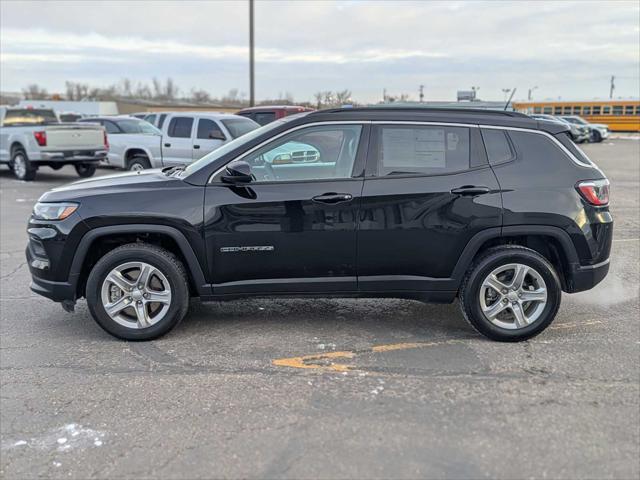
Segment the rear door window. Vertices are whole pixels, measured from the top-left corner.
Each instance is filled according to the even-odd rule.
[[[117,125],[113,122],[109,121],[104,121],[103,123],[106,130],[108,134],[117,134],[121,133],[121,131]]]
[[[206,140],[214,139],[218,140],[215,135],[219,133],[222,137],[226,137],[217,123],[210,119],[206,119],[202,118],[198,120],[197,137],[199,139],[208,139]]]
[[[487,129],[483,128],[481,130],[488,158],[490,164],[496,164],[510,161],[515,158],[515,155],[505,131],[494,129]]]
[[[176,138],[190,138],[194,119],[190,117],[175,117],[171,119],[168,130],[168,136]]]
[[[470,166],[470,136],[469,129],[465,127],[428,126],[384,125],[376,128],[377,152],[376,171],[378,176],[397,175],[432,175],[443,174],[467,170]]]

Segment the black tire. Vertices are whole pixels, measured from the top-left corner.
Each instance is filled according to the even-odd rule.
[[[95,173],[98,166],[94,163],[81,163],[73,165],[78,175],[82,178],[87,178],[92,177]]]
[[[591,135],[590,141],[593,143],[599,143],[603,141],[602,136],[599,131],[595,130],[592,130]]]
[[[142,243],[135,243],[121,246],[104,255],[96,264],[91,271],[88,278],[86,288],[86,296],[88,307],[95,321],[106,331],[116,337],[124,340],[141,341],[155,339],[169,332],[184,318],[189,306],[189,291],[187,275],[184,267],[177,257],[168,251],[156,246]],[[158,269],[167,278],[171,291],[171,301],[165,316],[157,322],[145,328],[130,328],[119,323],[108,315],[103,305],[101,293],[103,283],[105,279],[113,269],[127,262],[144,262]]]
[[[64,165],[59,163],[52,163],[48,166],[54,170],[56,171],[62,169]]]
[[[25,151],[21,148],[17,148],[12,151],[10,168],[17,179],[24,181],[31,181],[35,179],[37,167],[30,162]]]
[[[554,268],[547,259],[535,251],[525,247],[506,245],[489,249],[475,260],[469,269],[460,288],[459,303],[464,316],[474,329],[490,339],[498,341],[513,342],[521,341],[534,337],[546,329],[556,316],[561,303],[561,288],[558,276]],[[518,263],[531,267],[537,271],[545,282],[547,290],[547,303],[537,319],[525,327],[514,329],[503,328],[492,323],[483,313],[480,303],[480,289],[484,280],[494,269],[512,263]]]
[[[131,171],[135,171],[147,169],[151,168],[151,165],[147,157],[140,155],[131,158],[128,163],[127,169]]]

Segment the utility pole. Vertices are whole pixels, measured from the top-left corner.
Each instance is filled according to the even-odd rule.
[[[615,82],[615,76],[612,75],[610,81],[610,93],[609,98],[612,99],[613,99],[613,93],[615,89],[615,85],[614,80]]]
[[[504,95],[504,99],[506,102],[507,98],[508,93],[512,90],[509,88],[503,88],[501,89]]]
[[[255,83],[254,60],[254,0],[249,0],[249,37],[250,59],[250,97],[249,101],[251,106],[255,106]]]
[[[420,85],[419,88],[419,99],[420,103],[423,103],[424,95],[423,91],[424,89],[424,85]]]
[[[528,101],[531,101],[532,99],[532,94],[534,90],[538,89],[538,86],[534,86],[534,87],[529,88],[528,93]]]
[[[386,88],[383,88],[383,103],[386,103],[387,99]]]

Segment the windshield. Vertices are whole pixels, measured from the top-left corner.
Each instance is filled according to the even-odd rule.
[[[248,133],[229,142],[224,144],[220,147],[187,166],[185,169],[185,174],[191,174],[197,171],[222,157],[242,145],[249,142],[265,133],[270,131],[280,126],[292,117],[287,117],[287,119],[282,119],[268,124],[251,131]]]
[[[141,120],[129,119],[117,121],[117,123],[121,130],[126,134],[138,134],[140,133],[145,134],[162,135],[161,131],[149,123],[145,121]]]
[[[6,111],[5,117],[3,120],[3,125],[16,125],[20,124],[37,125],[44,125],[54,123],[59,123],[58,119],[53,110],[47,109],[11,109]]]
[[[221,120],[221,121],[230,133],[233,138],[237,138],[256,129],[260,127],[260,125],[250,119],[242,118],[236,119],[225,119]]]
[[[587,123],[586,121],[579,117],[564,117],[570,122],[576,124],[582,125],[586,125]]]

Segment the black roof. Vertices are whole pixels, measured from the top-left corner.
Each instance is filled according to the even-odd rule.
[[[370,107],[344,108],[321,110],[309,113],[306,118],[312,118],[317,121],[348,120],[395,121],[433,121],[449,123],[464,123],[476,125],[490,125],[543,130],[552,133],[559,133],[569,129],[565,126],[555,122],[534,119],[525,114],[519,112],[494,110],[462,108],[401,107],[374,106]]]

